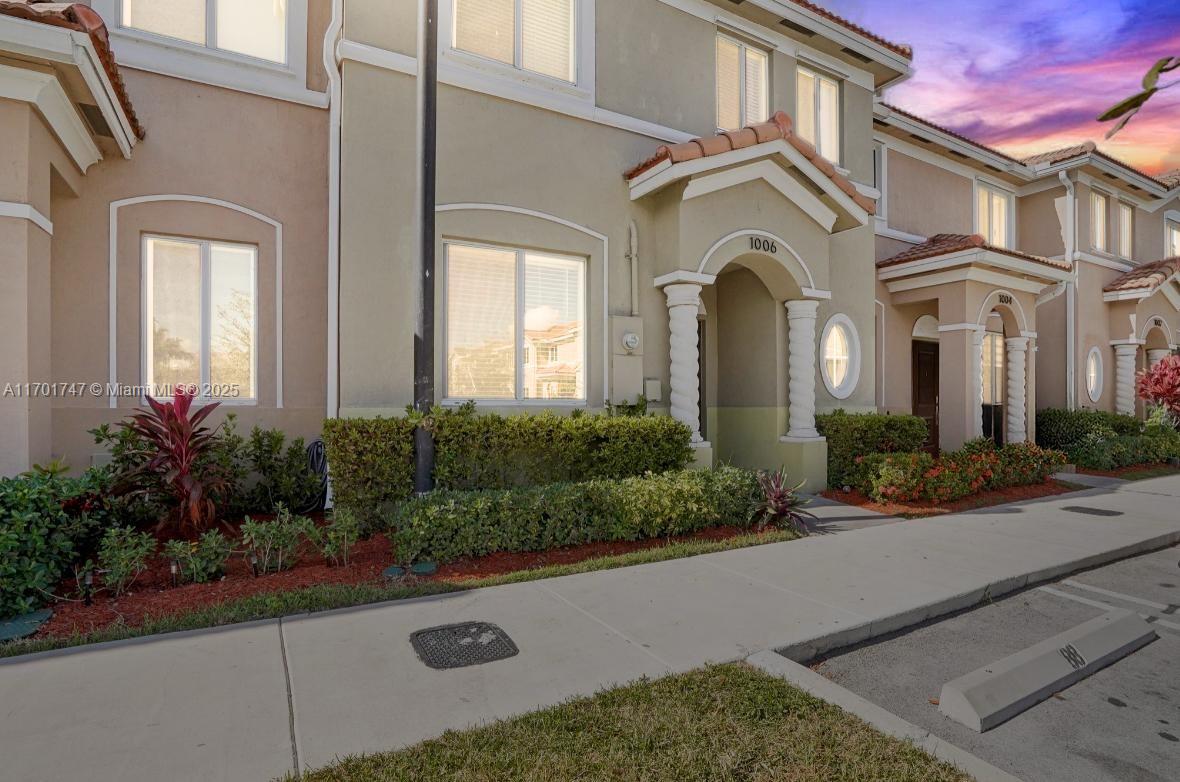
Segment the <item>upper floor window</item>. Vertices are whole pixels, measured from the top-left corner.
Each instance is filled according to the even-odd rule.
[[[768,54],[727,36],[718,34],[716,44],[716,81],[717,127],[722,130],[734,130],[765,121],[768,116]]]
[[[198,387],[201,396],[233,401],[255,400],[257,342],[256,293],[257,247],[246,245],[147,235],[143,241],[143,340],[145,384],[155,387],[185,385]]]
[[[287,0],[121,0],[121,23],[123,27],[139,30],[210,48],[223,50],[278,63],[287,63]]]
[[[455,0],[453,23],[453,48],[512,66],[519,69],[573,84],[577,82],[577,69],[575,45],[575,24],[577,0]]]
[[[1128,259],[1133,258],[1134,236],[1134,207],[1124,203],[1118,203],[1119,242],[1119,253],[1121,257]]]
[[[1100,193],[1091,191],[1091,246],[1095,249],[1105,252],[1109,250],[1108,235],[1108,204],[1107,197]]]
[[[582,258],[449,242],[446,246],[446,398],[516,401],[536,399],[586,401],[586,261]]]
[[[1171,258],[1176,257],[1180,257],[1180,222],[1169,220],[1166,225],[1166,257]]]
[[[1003,248],[1009,248],[1013,245],[1011,227],[1012,195],[1000,189],[980,183],[977,192],[977,231],[991,245]]]
[[[800,136],[812,144],[823,157],[836,164],[841,162],[840,141],[841,137],[840,84],[834,80],[800,67],[797,73],[797,96],[796,129]]]

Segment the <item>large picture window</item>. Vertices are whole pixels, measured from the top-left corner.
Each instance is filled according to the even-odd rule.
[[[287,0],[121,0],[121,26],[172,38],[201,46],[237,53],[277,63],[287,63]]]
[[[454,0],[452,48],[512,66],[519,69],[571,83],[577,83],[575,18],[578,0]]]
[[[455,400],[557,400],[580,401],[586,400],[585,260],[575,257],[449,242],[446,246],[446,344],[447,358],[446,397]]]
[[[1119,255],[1127,260],[1133,258],[1134,240],[1134,207],[1121,202],[1118,206],[1119,238]]]
[[[721,130],[734,130],[765,121],[768,116],[768,54],[729,37],[718,34],[716,41],[716,81],[717,127]]]
[[[841,133],[840,86],[837,81],[800,67],[797,73],[797,96],[796,129],[801,137],[812,144],[823,157],[836,164],[841,163]]]
[[[234,401],[249,401],[256,398],[257,330],[256,246],[151,236],[143,241],[144,353],[145,383],[159,395],[168,393],[167,388],[179,385],[197,386],[201,396]]]
[[[991,246],[1005,248],[1010,248],[1012,244],[1010,215],[1012,210],[1012,195],[1000,189],[981,183],[977,189],[977,230]]]

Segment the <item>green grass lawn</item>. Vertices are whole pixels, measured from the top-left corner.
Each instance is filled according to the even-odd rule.
[[[1123,479],[1128,480],[1135,481],[1180,474],[1180,468],[1164,465],[1147,468],[1137,470],[1129,471],[1118,476]]]
[[[186,613],[149,618],[144,624],[135,626],[117,624],[95,632],[68,637],[17,641],[0,644],[0,659],[56,649],[165,633],[215,627],[245,622],[501,585],[656,562],[796,539],[798,534],[789,530],[773,530],[760,534],[746,534],[722,540],[687,540],[619,555],[595,558],[572,564],[549,566],[454,583],[438,581],[405,581],[351,585],[323,585],[247,597],[211,605]]]
[[[303,776],[304,782],[358,782],[438,780],[453,782],[483,782],[583,780],[642,780],[646,782],[774,782],[885,782],[964,781],[970,778],[906,742],[883,735],[864,722],[775,678],[743,664],[731,664],[610,690],[535,713],[473,729],[454,732],[397,752],[347,758],[339,763]]]

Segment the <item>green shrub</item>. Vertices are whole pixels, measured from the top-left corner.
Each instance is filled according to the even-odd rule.
[[[413,433],[417,419],[411,418],[342,418],[326,420],[323,434],[327,455],[334,502],[337,508],[346,508],[355,513],[366,530],[377,529],[397,503],[409,497],[413,486]]]
[[[1180,449],[1176,440],[1169,436],[1135,435],[1124,435],[1097,442],[1075,449],[1070,456],[1074,464],[1081,468],[1107,471],[1140,464],[1148,464],[1162,462],[1180,455]]]
[[[308,539],[319,551],[327,563],[337,566],[345,566],[349,564],[351,551],[361,536],[361,525],[356,515],[346,508],[340,508],[335,510],[328,522],[322,526],[308,525],[307,532]]]
[[[201,535],[197,541],[174,540],[166,542],[163,547],[163,552],[166,557],[176,562],[182,579],[192,583],[206,583],[224,574],[226,564],[232,552],[231,542],[218,530],[210,530]]]
[[[1103,411],[1084,409],[1079,410],[1045,409],[1036,413],[1037,444],[1045,448],[1071,453],[1076,449],[1093,445],[1120,435],[1138,435],[1142,430],[1142,423],[1136,417]]]
[[[147,560],[156,550],[156,540],[151,534],[138,531],[131,527],[112,527],[106,531],[101,541],[98,554],[98,564],[103,576],[103,585],[116,596],[124,594],[137,577],[147,568]]]
[[[278,572],[293,567],[298,561],[298,551],[312,524],[311,520],[300,516],[295,516],[286,508],[280,506],[276,519],[266,522],[255,521],[247,517],[241,526],[242,540],[253,568],[260,573]]]
[[[310,470],[305,440],[296,436],[287,444],[285,433],[277,429],[263,429],[256,426],[245,444],[245,453],[249,461],[249,469],[256,481],[248,492],[248,512],[274,512],[279,505],[299,509],[308,507],[322,490],[320,477]]]
[[[1061,451],[1043,448],[1033,443],[1024,442],[1006,444],[997,451],[999,461],[994,482],[991,488],[1001,488],[1039,484],[1045,482],[1067,462],[1067,456]]]
[[[436,409],[427,421],[436,441],[435,484],[441,490],[505,489],[593,479],[621,478],[682,469],[691,461],[690,432],[684,425],[667,416],[525,414],[506,416],[477,414],[470,403],[454,410]],[[356,513],[365,530],[375,529],[397,503],[411,496],[413,475],[413,432],[417,417],[337,420],[326,421],[324,434],[335,503]]]
[[[393,518],[391,535],[400,561],[409,562],[424,559],[445,563],[462,557],[504,552],[543,551],[558,547],[602,541],[624,541],[683,534],[721,524],[747,525],[759,494],[757,475],[731,466],[711,471],[683,471],[614,480],[593,480],[516,489],[476,491],[441,491],[403,503]]]
[[[924,419],[910,415],[853,414],[838,411],[816,416],[817,430],[827,439],[828,455],[828,485],[836,487],[850,485],[856,478],[856,459],[859,455],[878,453],[905,453],[919,450],[927,439],[928,429]]]
[[[106,529],[116,522],[123,510],[122,505],[109,499],[111,477],[106,470],[92,469],[79,478],[66,478],[49,475],[0,479],[0,619],[27,613],[44,604],[62,578],[74,567],[97,557],[99,542]]]

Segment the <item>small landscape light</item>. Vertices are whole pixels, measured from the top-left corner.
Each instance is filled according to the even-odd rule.
[[[176,560],[170,560],[170,570],[172,585],[174,588],[177,584],[178,576],[178,564]]]
[[[255,554],[251,554],[250,559],[252,573],[256,578],[258,575],[258,559]]]
[[[88,570],[84,577],[84,605],[88,606],[92,605],[93,581],[93,571]]]

